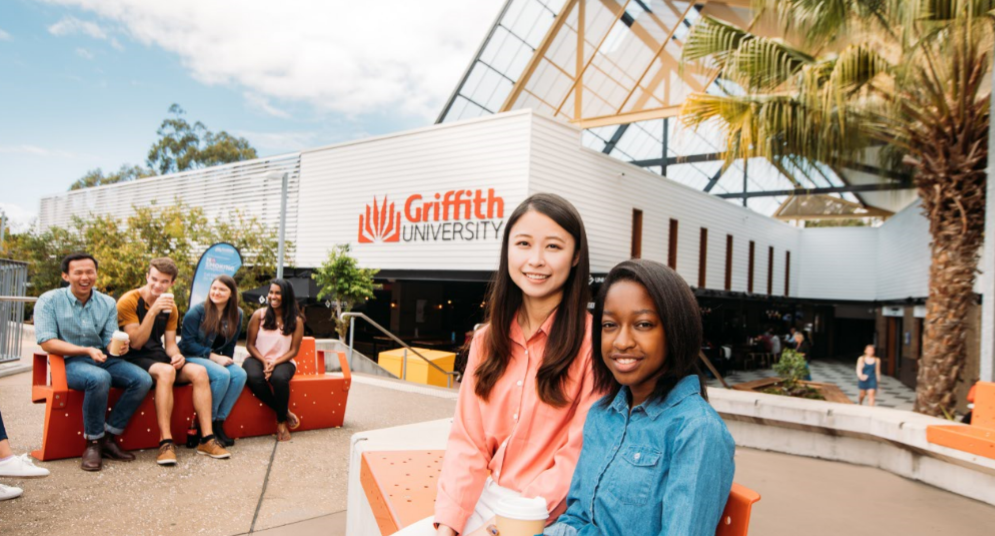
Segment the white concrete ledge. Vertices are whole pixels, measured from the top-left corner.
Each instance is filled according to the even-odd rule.
[[[931,425],[950,425],[954,422],[900,410],[844,404],[714,388],[708,388],[709,401],[725,420],[738,446],[876,467],[910,479],[917,480],[995,506],[995,460],[929,443],[926,439],[926,428]]]

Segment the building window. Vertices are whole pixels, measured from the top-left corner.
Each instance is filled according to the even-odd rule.
[[[669,222],[668,262],[668,266],[672,269],[676,270],[677,266],[678,226],[678,221],[674,219],[670,219]]]
[[[698,278],[698,288],[706,288],[707,253],[708,231],[706,228],[700,228],[700,246],[699,255]]]
[[[749,245],[748,272],[748,280],[747,291],[752,294],[754,290],[755,270],[755,242],[750,240]]]
[[[733,258],[733,235],[727,235],[726,246],[725,269],[724,289],[728,291],[731,290]]]
[[[636,259],[641,258],[642,229],[643,225],[643,211],[638,209],[633,209],[632,214],[631,243],[630,257]]]
[[[791,255],[790,251],[786,251],[785,266],[784,296],[789,296],[790,278],[790,273]]]
[[[773,283],[774,256],[774,247],[770,245],[768,256],[768,263],[767,286],[767,296],[772,295]]]

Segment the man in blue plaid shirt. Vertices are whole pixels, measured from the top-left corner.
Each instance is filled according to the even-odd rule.
[[[81,468],[87,471],[99,471],[102,467],[102,458],[130,461],[136,458],[118,446],[113,438],[122,432],[152,385],[151,377],[142,369],[119,356],[109,355],[112,335],[117,329],[117,311],[114,299],[94,289],[97,278],[97,260],[87,253],[74,253],[63,259],[61,264],[62,278],[69,283],[68,287],[48,291],[39,298],[35,308],[34,319],[37,342],[46,353],[64,356],[68,388],[84,391],[83,418],[87,445],[82,455]],[[105,419],[110,386],[122,389],[122,393],[109,416]]]

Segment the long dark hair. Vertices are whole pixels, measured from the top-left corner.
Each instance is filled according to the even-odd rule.
[[[577,263],[572,267],[563,287],[563,297],[558,307],[545,349],[542,363],[537,372],[537,393],[542,402],[555,406],[564,406],[569,402],[564,395],[562,388],[570,366],[582,346],[587,325],[587,306],[590,297],[589,280],[590,274],[588,244],[583,222],[577,210],[569,201],[555,194],[541,193],[529,197],[516,208],[505,225],[499,267],[491,282],[486,315],[489,328],[485,340],[484,357],[475,372],[475,394],[486,401],[494,385],[505,372],[511,355],[510,328],[523,304],[522,290],[512,281],[509,273],[508,254],[511,229],[522,216],[533,210],[548,217],[570,234],[574,240]]]
[[[281,279],[274,279],[270,281],[270,286],[275,285],[280,288],[281,298],[281,306],[283,310],[283,335],[290,335],[295,332],[300,311],[297,303],[292,285],[287,280]],[[267,302],[267,306],[265,311],[262,325],[264,329],[273,330],[277,329],[276,314],[271,304]]]
[[[702,325],[698,304],[686,281],[672,269],[660,263],[647,260],[635,259],[620,263],[611,270],[602,284],[595,303],[593,329],[592,327],[593,367],[596,390],[609,393],[601,402],[606,407],[611,404],[621,388],[604,360],[601,350],[602,337],[601,328],[606,296],[612,285],[621,281],[631,281],[641,285],[651,298],[661,321],[665,338],[664,368],[648,401],[663,400],[681,379],[691,374],[697,375],[699,379],[701,396],[707,400],[704,378],[698,365],[702,338]]]
[[[201,328],[205,334],[221,334],[227,339],[233,338],[240,327],[239,322],[239,299],[236,282],[232,277],[222,274],[215,278],[213,282],[222,282],[230,291],[230,296],[222,312],[217,308],[208,296],[204,303],[205,313]]]

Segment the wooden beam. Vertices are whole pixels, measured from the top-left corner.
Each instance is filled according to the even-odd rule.
[[[570,122],[582,129],[584,129],[623,124],[677,116],[680,112],[681,106],[668,106],[649,110],[604,116],[587,119],[577,120]]]
[[[568,0],[564,5],[537,49],[534,52],[525,70],[516,82],[501,108],[501,112],[509,111],[518,98],[538,66],[545,56],[554,39],[565,23],[568,14],[578,2],[578,0]]]

